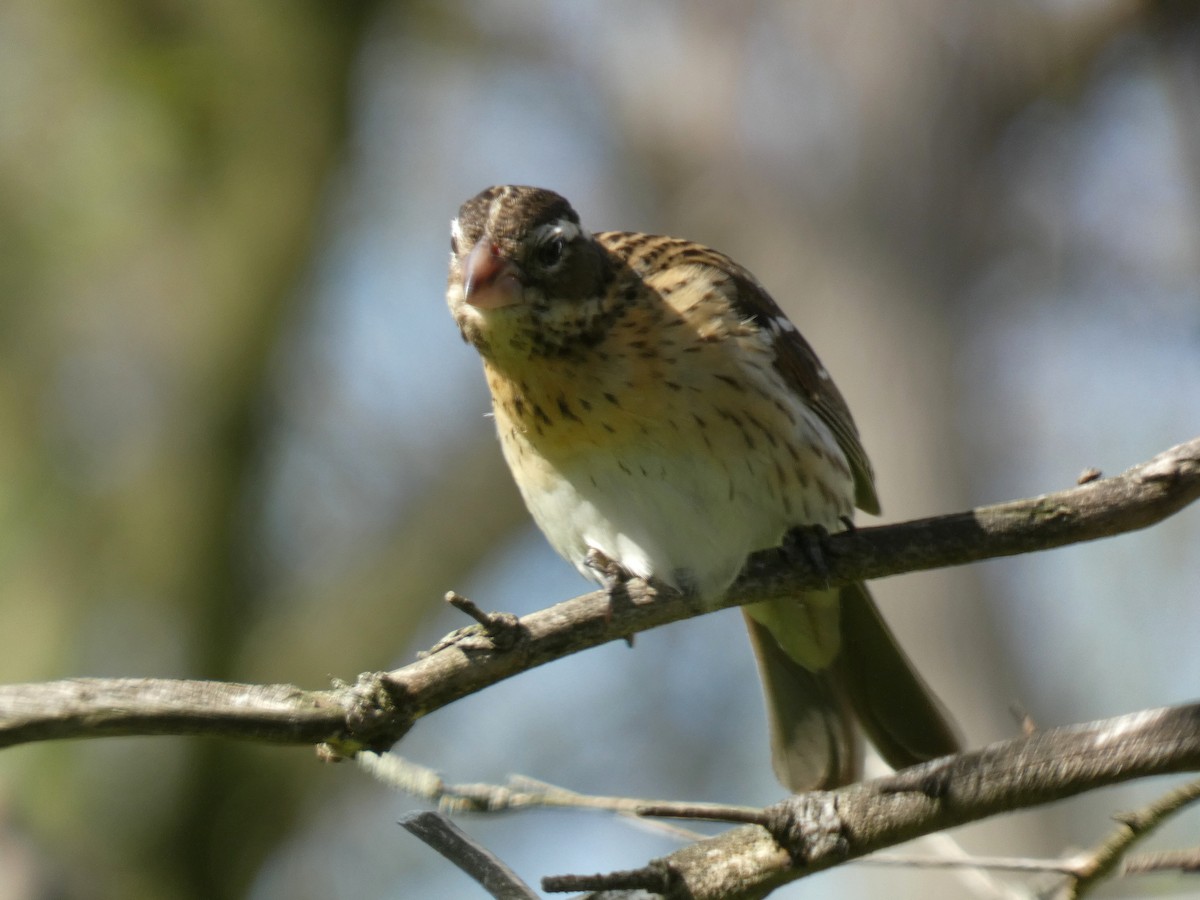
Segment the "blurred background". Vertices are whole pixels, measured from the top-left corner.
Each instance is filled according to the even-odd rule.
[[[461,202],[492,182],[534,183],[565,193],[590,227],[675,233],[720,247],[755,272],[815,346],[848,398],[875,464],[888,521],[1067,488],[1087,465],[1114,473],[1200,432],[1200,6],[1181,0],[971,0],[750,2],[228,2],[224,0],[10,0],[0,5],[0,681],[152,675],[295,683],[310,688],[403,662],[464,621],[440,600],[453,587],[488,608],[526,613],[587,589],[532,528],[500,459],[477,355],[461,342],[443,302],[449,221]],[[310,750],[161,738],[32,745],[0,752],[0,898],[474,898],[483,891],[394,824],[418,803],[371,782],[351,765],[321,766]],[[1200,512],[1191,509],[1160,527],[1103,543],[875,584],[882,607],[975,746],[1016,734],[1014,707],[1049,726],[1195,699],[1200,691]],[[397,750],[457,781],[494,781],[516,771],[586,792],[746,803],[775,801],[758,683],[734,610],[599,649],[520,677],[422,720]],[[532,812],[461,823],[535,885],[542,875],[631,867],[675,847],[673,839],[601,815]],[[1163,791],[1161,782],[1120,789],[956,833],[974,853],[1055,856],[1107,833],[1110,815]],[[780,890],[778,897],[1000,896],[959,876],[856,866]],[[1108,896],[1181,896],[1189,883],[1167,875],[1108,888]],[[1196,812],[1161,837],[1161,847],[1195,844]]]

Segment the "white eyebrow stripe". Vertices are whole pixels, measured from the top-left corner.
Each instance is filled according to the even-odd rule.
[[[568,243],[580,237],[591,238],[590,233],[579,225],[569,219],[563,218],[539,227],[533,234],[534,241],[539,243],[554,236],[560,237]]]
[[[450,226],[452,236],[456,244],[461,244],[463,237],[463,233],[460,221],[457,217],[452,219]]]

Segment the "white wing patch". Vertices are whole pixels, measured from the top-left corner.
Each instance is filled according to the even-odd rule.
[[[798,329],[789,319],[784,316],[775,316],[768,320],[768,328],[776,334],[793,333],[798,333]]]

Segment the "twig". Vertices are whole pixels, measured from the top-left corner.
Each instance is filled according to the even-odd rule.
[[[461,869],[498,900],[538,900],[538,895],[500,860],[442,815],[434,812],[421,812],[408,815],[401,819],[399,824]]]
[[[1190,874],[1200,874],[1200,847],[1187,850],[1165,851],[1141,853],[1128,858],[1122,870],[1122,875],[1138,875],[1173,870]]]
[[[583,890],[600,892],[604,898],[615,896],[615,892],[631,892],[638,897],[649,895],[656,897],[673,896],[673,884],[669,868],[652,863],[638,869],[621,871],[604,874],[548,876],[542,879],[542,886],[545,891],[552,893],[574,892]]]
[[[668,832],[682,840],[701,840],[705,835],[638,818],[639,811],[648,801],[641,799],[583,794],[521,775],[510,776],[506,785],[481,784],[449,784],[435,771],[392,753],[379,754],[363,750],[355,755],[355,761],[363,771],[389,786],[421,799],[438,803],[440,811],[447,814],[504,812],[536,808],[567,808],[606,811],[629,817],[655,830]]]
[[[1117,816],[1119,826],[1091,853],[1074,864],[1062,896],[1068,900],[1076,900],[1089,892],[1116,870],[1124,857],[1135,844],[1146,837],[1170,816],[1200,798],[1200,781],[1193,781],[1168,793],[1142,810]]]
[[[467,644],[488,649],[509,650],[524,637],[519,618],[513,614],[504,612],[488,613],[468,598],[454,591],[448,591],[444,598],[446,602],[476,621],[482,628],[483,634],[466,629],[449,635],[437,643],[428,653],[430,654],[465,640]],[[480,637],[487,643],[479,644]]]

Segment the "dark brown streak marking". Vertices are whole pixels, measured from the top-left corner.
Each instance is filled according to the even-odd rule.
[[[791,410],[781,401],[774,397],[772,400],[773,405],[788,419],[789,423],[793,426],[797,425],[795,417]]]
[[[750,385],[754,393],[765,401],[774,401],[774,397],[772,393],[759,384],[751,381]]]
[[[701,261],[704,262],[712,262],[712,253],[705,248],[692,245],[683,248],[678,251],[675,257],[676,263]]]
[[[840,502],[839,498],[835,493],[824,481],[818,480],[817,486],[822,498],[829,507],[837,508]]]
[[[726,410],[717,408],[717,413],[724,419],[737,427],[743,438],[746,444],[748,449],[752,450],[756,449],[756,445],[745,425],[739,416]]]
[[[746,419],[765,436],[769,444],[773,447],[777,447],[778,443],[777,439],[771,430],[758,420],[749,412],[742,412]]]
[[[582,423],[582,421],[571,409],[565,395],[560,394],[556,400],[559,411],[567,418],[577,422]]]

